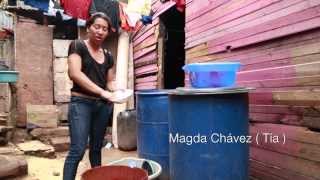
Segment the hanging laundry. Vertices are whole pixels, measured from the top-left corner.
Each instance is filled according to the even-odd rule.
[[[148,16],[142,15],[142,16],[141,20],[144,25],[152,24],[152,16]]]
[[[119,2],[119,11],[120,25],[121,29],[122,29],[126,31],[131,31],[132,29],[129,25],[127,19],[127,17],[124,11],[124,10],[126,6],[127,5],[121,2]]]
[[[61,12],[58,11],[56,14],[56,21],[60,24],[71,25],[76,26],[77,22],[77,19],[76,18],[72,18],[72,17],[61,13]]]
[[[136,27],[137,22],[141,20],[142,17],[141,14],[133,12],[126,12],[125,10],[125,12],[127,16],[127,21],[129,26],[133,28]]]
[[[63,8],[64,9],[66,14],[71,16],[75,18],[85,19],[83,20],[85,20],[89,18],[89,9],[91,4],[91,0],[60,0],[60,3]]]
[[[185,9],[186,4],[185,0],[172,0],[176,2],[176,6],[178,11],[183,12]]]
[[[127,4],[125,4],[121,2],[119,2],[119,18],[121,30],[122,29],[126,31],[130,31],[130,27],[127,21],[127,19],[126,15],[123,10],[126,5]]]
[[[80,19],[74,18],[66,14],[64,14],[64,10],[62,9],[60,5],[52,0],[50,0],[49,3],[49,5],[48,12],[44,12],[43,14],[47,16],[49,23],[49,24],[62,25],[67,25],[84,27],[86,23],[86,21],[82,19]]]
[[[140,26],[141,28],[142,24],[141,19],[142,19],[142,15],[138,13],[128,12],[127,13],[126,7],[127,9],[127,4],[120,2],[119,3],[120,21],[120,27],[124,30],[129,32],[132,31],[137,31]]]
[[[55,6],[55,2],[54,4],[53,0],[50,0],[48,10],[47,12],[44,12],[44,15],[51,16],[56,16],[56,15],[59,11],[62,15],[64,12],[64,11],[61,7],[57,6]]]
[[[151,8],[151,0],[129,0],[128,3],[127,9],[125,9],[129,12],[133,12],[140,13],[142,15],[149,15]]]
[[[82,27],[84,27],[86,25],[86,21],[81,19],[78,19],[77,22],[77,26]]]
[[[42,11],[46,11],[44,12],[48,11],[49,4],[49,0],[24,0],[24,3],[27,5],[29,5],[33,7],[37,8]]]
[[[118,29],[120,25],[120,19],[119,6],[119,2],[115,0],[93,0],[90,9],[90,14],[92,14],[96,12],[102,12],[109,16],[112,22],[112,29],[114,32],[118,31]]]

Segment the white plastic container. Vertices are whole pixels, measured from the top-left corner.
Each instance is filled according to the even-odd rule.
[[[151,160],[138,158],[130,157],[126,157],[128,158],[123,158],[119,160],[111,162],[112,163],[106,164],[109,166],[115,165],[119,165],[131,167],[142,168],[142,165],[144,161],[147,161],[150,165],[152,169],[153,174],[149,175],[148,178],[150,180],[157,178],[161,173],[162,171],[162,169],[159,163],[156,162]]]

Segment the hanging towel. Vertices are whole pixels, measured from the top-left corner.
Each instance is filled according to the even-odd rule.
[[[120,2],[119,3],[120,21],[120,26],[122,29],[122,30],[130,32],[135,31],[137,31],[142,25],[141,18],[142,18],[140,14],[136,13],[129,13],[124,10],[127,8],[127,4]]]
[[[122,29],[126,31],[131,31],[132,29],[129,25],[128,23],[127,16],[124,11],[125,7],[126,9],[126,4],[125,4],[121,2],[119,2],[119,9],[120,21],[120,25],[121,29]]]
[[[151,0],[129,0],[128,2],[127,11],[130,12],[140,13],[142,15],[149,15],[149,13],[151,9]]]
[[[133,28],[136,27],[137,22],[141,20],[142,17],[141,14],[133,12],[126,12],[125,10],[125,12],[127,16],[127,21],[129,26]]]
[[[39,9],[39,10],[47,12],[48,10],[49,4],[49,0],[24,0],[24,2],[26,5],[30,5],[31,6]]]
[[[86,20],[89,18],[89,8],[91,4],[91,0],[60,0],[61,5],[64,9],[66,14],[71,16],[74,18],[78,18]]]
[[[112,22],[113,32],[117,31],[120,25],[120,21],[119,6],[119,2],[115,0],[93,0],[90,9],[90,14],[92,14],[96,12],[102,12],[109,16]]]

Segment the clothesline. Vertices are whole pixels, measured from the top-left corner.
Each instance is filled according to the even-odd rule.
[[[153,23],[152,22],[151,0],[129,0],[128,4],[123,3],[116,0],[60,0],[60,4],[51,0],[24,0],[24,3],[36,8],[43,12],[43,14],[47,16],[51,16],[60,18],[64,21],[67,21],[71,19],[77,19],[77,26],[84,26],[86,21],[89,17],[89,15],[95,12],[103,12],[111,18],[113,28],[112,26],[113,31],[118,31],[119,27],[126,31],[134,31],[141,24],[145,25]],[[181,6],[185,0],[171,0],[176,2],[178,10]]]

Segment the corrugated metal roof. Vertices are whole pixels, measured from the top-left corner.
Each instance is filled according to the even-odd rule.
[[[25,5],[23,1],[19,0],[16,1],[16,6],[9,6],[8,1],[9,0],[2,0],[0,3],[0,8],[5,9],[3,10],[0,9],[0,29],[5,29],[13,31],[13,15],[9,12],[15,12],[15,10],[27,10],[25,11],[34,10],[32,11],[37,10],[39,9],[32,7],[28,5]]]
[[[6,11],[0,10],[0,28],[11,30],[13,30],[13,17],[10,13]]]
[[[7,6],[8,2],[7,0],[3,0],[1,1],[0,2],[0,8],[3,8]]]
[[[24,3],[24,1],[17,1],[17,7],[27,10],[38,10],[40,9],[31,6]]]
[[[38,10],[37,8],[24,4],[24,1],[18,0],[16,1],[16,5],[14,6],[10,6],[7,0],[2,0],[2,1],[0,0],[1,1],[0,4],[0,8],[5,9],[12,9],[16,8],[17,9],[32,10]]]

